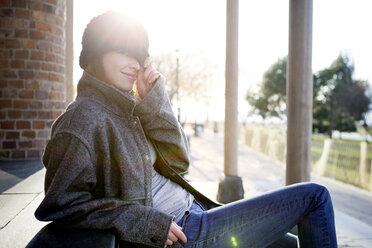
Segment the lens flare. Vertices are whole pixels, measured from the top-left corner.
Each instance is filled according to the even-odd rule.
[[[238,244],[235,237],[233,235],[231,238],[232,245],[235,247],[239,246],[238,245]]]

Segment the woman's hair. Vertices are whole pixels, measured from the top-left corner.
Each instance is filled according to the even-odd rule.
[[[148,51],[149,43],[147,33],[143,26],[136,20],[118,12],[110,11],[93,18],[88,24],[83,34],[82,41],[82,49],[79,60],[79,64],[82,69],[86,69],[89,63],[96,63],[105,53],[113,51],[119,51],[127,53],[137,59],[138,62],[142,65],[145,60],[149,55]]]

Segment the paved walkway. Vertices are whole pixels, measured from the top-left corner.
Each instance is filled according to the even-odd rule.
[[[11,162],[0,162],[0,248],[7,247],[24,247],[45,223],[39,222],[34,218],[33,214],[43,197],[43,180],[45,172],[41,165],[40,161],[35,160],[27,163]],[[339,243],[339,247],[372,248],[372,194],[354,187],[332,180],[313,176],[313,180],[327,186],[331,193],[336,211],[336,224]],[[191,137],[191,143],[192,164],[190,167],[190,171],[186,177],[191,180],[193,185],[210,197],[215,199],[219,180],[223,173],[223,138],[221,134],[216,135],[207,130],[199,137]],[[246,198],[280,187],[284,185],[284,165],[274,161],[263,155],[255,152],[243,145],[239,145],[239,172],[242,178]]]
[[[372,193],[360,189],[337,181],[312,175],[312,181],[325,185],[330,191],[333,201],[335,209],[336,226],[338,238],[339,247],[357,247],[372,248]],[[192,161],[189,172],[186,177],[195,186],[211,198],[215,199],[217,193],[219,180],[223,173],[223,134],[214,134],[210,131],[206,130],[201,137],[192,137],[190,143],[191,147]],[[246,146],[241,144],[239,147],[239,173],[242,178],[245,194],[245,198],[249,198],[261,193],[267,191],[281,187],[285,185],[285,165],[279,162],[272,160],[266,156],[252,150]]]
[[[33,213],[43,198],[43,185],[45,172],[39,159],[34,161],[22,162],[17,161],[3,162],[5,161],[0,162],[0,244],[0,248],[25,247],[32,238],[45,224],[36,220]]]

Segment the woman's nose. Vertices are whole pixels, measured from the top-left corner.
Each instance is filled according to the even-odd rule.
[[[135,59],[133,59],[130,64],[130,68],[133,70],[138,71],[140,69],[140,65],[138,61]]]

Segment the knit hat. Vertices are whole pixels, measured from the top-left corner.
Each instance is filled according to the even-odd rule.
[[[79,60],[79,64],[82,69],[85,69],[90,61],[97,59],[107,52],[116,51],[125,52],[137,59],[141,66],[149,55],[148,51],[149,43],[147,33],[143,26],[136,20],[130,17],[114,11],[109,11],[105,13],[95,17],[89,22],[83,34],[82,41],[82,49]]]

